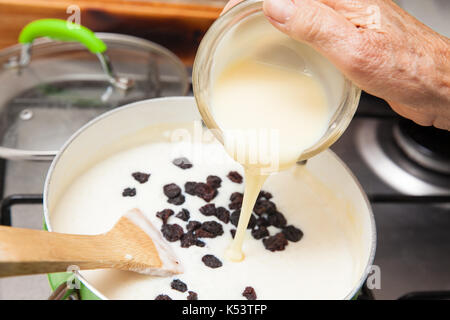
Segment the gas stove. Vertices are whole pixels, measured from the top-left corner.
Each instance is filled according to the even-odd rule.
[[[390,110],[389,106],[381,100],[364,93],[358,111],[348,130],[332,148],[345,162],[357,177],[372,202],[378,235],[377,248],[374,264],[380,268],[381,284],[379,289],[369,289],[364,287],[359,299],[415,299],[419,298],[440,299],[450,299],[450,175],[445,170],[450,162],[446,162],[450,143],[448,132],[439,132],[440,144],[433,143],[429,145],[424,141],[419,141],[423,148],[413,151],[418,135],[408,133],[414,125],[407,123]],[[37,229],[42,229],[42,196],[44,181],[50,162],[35,162],[1,161],[0,166],[1,185],[0,190],[3,195],[0,224]],[[0,279],[0,299],[47,299],[51,292],[45,275],[37,275]],[[434,150],[434,154],[424,152],[424,145]],[[414,142],[403,142],[411,138]],[[410,143],[406,147],[401,143]],[[419,158],[414,152],[421,154]]]

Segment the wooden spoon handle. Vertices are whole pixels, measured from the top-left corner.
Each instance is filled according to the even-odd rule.
[[[0,226],[0,277],[18,275],[59,272],[67,271],[67,268],[72,265],[78,266],[81,269],[92,269],[118,267],[124,262],[124,257],[114,252],[113,248],[109,248],[108,239],[106,234],[92,236],[64,234],[59,233],[36,230],[7,227]]]

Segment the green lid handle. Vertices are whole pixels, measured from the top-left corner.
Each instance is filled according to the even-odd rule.
[[[42,20],[37,20],[30,23],[22,29],[19,38],[19,42],[23,44],[31,44],[36,37],[48,37],[56,40],[65,41],[74,41],[79,42],[86,46],[87,49],[94,54],[103,53],[107,48],[104,42],[95,36],[94,32],[87,28],[68,21],[57,19],[40,19]]]

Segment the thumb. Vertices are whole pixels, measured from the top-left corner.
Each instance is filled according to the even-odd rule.
[[[359,34],[355,26],[343,16],[330,7],[316,0],[264,0],[264,12],[268,19],[275,27],[297,40],[308,43],[317,50],[338,64],[347,51],[349,51],[357,45]]]

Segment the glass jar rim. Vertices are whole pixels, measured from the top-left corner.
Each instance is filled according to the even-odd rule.
[[[206,91],[203,87],[204,83],[208,81],[211,74],[212,65],[217,48],[226,34],[237,24],[256,13],[260,14],[263,10],[263,0],[244,0],[219,17],[212,25],[205,35],[200,44],[193,66],[192,81],[194,96],[196,100],[199,111],[205,124],[213,133],[220,142],[224,143],[223,133],[220,127],[212,115],[206,98],[208,95]],[[361,94],[361,90],[339,71],[343,78],[343,88],[341,100],[329,122],[329,126],[323,137],[315,144],[311,147],[305,150],[300,157],[298,161],[308,159],[326,149],[338,140],[348,126],[354,115],[358,106]]]

